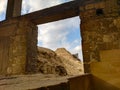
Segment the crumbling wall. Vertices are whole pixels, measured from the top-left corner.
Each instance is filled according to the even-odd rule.
[[[33,24],[24,19],[20,20],[21,19],[10,19],[12,20],[8,20],[2,23],[0,23],[0,42],[1,40],[0,44],[1,46],[1,42],[3,44],[1,48],[0,46],[0,52],[4,52],[4,54],[1,54],[0,60],[2,67],[0,67],[1,68],[3,68],[4,73],[0,73],[1,74],[21,74],[26,72],[26,70],[27,72],[29,67],[29,69],[34,68],[30,66],[35,66],[28,63],[30,63],[34,61],[35,61],[37,53],[37,27]],[[5,66],[5,67],[2,66],[6,65]]]
[[[83,50],[84,62],[85,72],[88,73],[92,73],[93,75],[94,76],[98,78],[99,79],[94,79],[94,86],[99,86],[94,88],[96,89],[94,90],[106,90],[105,87],[110,87],[106,85],[108,85],[109,84],[114,87],[117,87],[113,89],[114,88],[108,89],[111,90],[115,90],[119,88],[120,88],[120,12],[120,6],[118,0],[99,0],[102,1],[97,3],[89,2],[85,2],[87,3],[83,5],[85,6],[80,7],[80,17],[82,22],[81,23],[81,30],[82,36],[83,42],[82,40],[83,46]],[[99,84],[99,85],[97,84],[95,80],[101,80],[108,84],[104,85],[105,86]],[[104,87],[105,88],[100,89],[102,88],[100,86]],[[90,0],[92,1],[94,0]],[[101,84],[103,84],[102,82]]]

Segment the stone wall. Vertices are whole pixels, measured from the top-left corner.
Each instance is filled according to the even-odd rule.
[[[3,47],[0,47],[1,56],[0,57],[0,61],[2,66],[0,68],[3,72],[0,71],[1,72],[0,74],[21,74],[26,72],[26,69],[28,72],[28,66],[30,70],[32,68],[34,68],[31,66],[35,66],[28,63],[35,61],[37,53],[37,27],[33,24],[24,19],[23,20],[15,19],[11,19],[13,20],[8,20],[2,23],[1,21],[0,26],[0,42],[1,40],[0,45]],[[27,70],[26,68],[27,66]],[[2,53],[3,52],[5,53]]]
[[[82,22],[81,23],[81,29],[82,37],[84,62],[85,72],[88,73],[92,73],[93,75],[94,76],[98,78],[99,79],[94,79],[94,86],[98,86],[97,85],[95,80],[101,80],[109,84],[114,87],[120,88],[120,48],[120,9],[119,0],[99,0],[102,2],[94,3],[92,2],[95,0],[89,0],[89,2],[85,1],[87,2],[83,5],[85,6],[80,7],[80,17]],[[94,89],[97,90],[107,90],[104,88],[101,89],[100,86]],[[115,89],[108,89],[111,90],[117,90]],[[101,86],[103,86],[102,84]],[[108,87],[107,85],[106,87]]]

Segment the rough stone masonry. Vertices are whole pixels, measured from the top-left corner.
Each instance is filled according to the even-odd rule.
[[[112,86],[112,85],[117,87],[120,88],[120,1],[118,0],[98,0],[99,2],[93,3],[97,0],[87,0],[86,1],[84,5],[80,7],[81,28],[82,38],[82,43],[84,62],[84,69],[86,73],[91,73],[98,79],[94,79],[95,85],[94,85],[96,89],[94,90],[106,90],[101,88],[103,88],[103,86],[101,86],[101,81],[105,83],[105,82],[110,84],[108,85],[106,84],[107,89],[109,87],[107,86]],[[108,90],[117,90],[112,88]],[[100,82],[99,83],[99,84],[96,83]]]
[[[33,70],[30,70],[36,67],[34,65],[35,63],[37,52],[37,29],[36,25],[33,24],[24,19],[23,20],[17,19],[11,19],[5,22],[1,23],[0,28],[0,74],[20,74],[31,71]],[[34,73],[34,70],[33,71]]]
[[[35,72],[35,68],[34,70],[32,69],[36,67],[36,54],[37,33],[37,29],[36,25],[63,19],[71,17],[80,15],[81,20],[81,24],[82,42],[84,62],[85,73],[90,73],[95,77],[91,78],[92,81],[94,86],[94,90],[120,90],[120,0],[84,0],[85,1],[80,4],[75,2],[71,2],[53,7],[51,8],[40,11],[19,17],[13,19],[14,16],[10,19],[6,21],[0,23],[0,63],[1,61],[0,70],[1,74],[18,74],[25,73],[26,70]],[[11,11],[15,10],[15,6]],[[83,1],[83,0],[79,0],[79,1]]]

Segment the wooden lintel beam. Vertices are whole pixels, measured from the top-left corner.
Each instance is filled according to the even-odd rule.
[[[49,23],[47,22],[52,22],[68,18],[74,17],[79,15],[80,11],[79,12],[79,7],[83,5],[84,0],[76,0],[74,1],[73,1],[62,4],[48,8],[34,12],[24,15],[19,16],[21,15],[19,15],[20,13],[20,9],[18,15],[17,15],[14,16],[12,12],[11,14],[11,10],[14,10],[16,6],[14,7],[10,7],[13,9],[10,9],[7,15],[8,15],[8,19],[7,19],[4,21],[0,22],[0,24],[1,24],[7,20],[11,18],[14,19],[16,18],[21,19],[23,18],[28,20],[32,22],[37,25],[40,24]],[[8,0],[11,1],[15,1],[13,0]],[[16,3],[15,5],[17,5]]]
[[[31,13],[21,16],[21,18],[25,18],[30,20],[31,21],[35,24],[38,25],[38,24],[42,24],[55,21],[64,19],[77,16],[78,14],[79,16],[79,11],[80,1],[79,3],[75,1],[71,1],[71,2],[66,3],[52,7],[45,9],[41,10]]]

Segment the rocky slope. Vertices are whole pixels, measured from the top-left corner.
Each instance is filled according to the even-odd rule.
[[[44,74],[57,74],[62,76],[67,75],[67,72],[63,65],[63,64],[60,57],[58,56],[57,55],[55,52],[49,49],[41,47],[38,47],[38,62],[39,60],[38,65],[38,72],[40,72]]]
[[[55,52],[49,49],[41,47],[38,47],[38,69],[37,67],[38,72],[40,72],[44,74],[56,74],[61,76],[70,75],[75,75],[82,74],[83,72],[82,63],[76,58],[65,49],[63,48],[57,49]]]
[[[62,58],[61,59],[68,74],[69,75],[74,75],[83,74],[83,65],[81,61],[79,61],[81,60],[76,57],[70,54],[72,53],[68,52],[65,48],[59,48],[55,51],[58,56]]]

